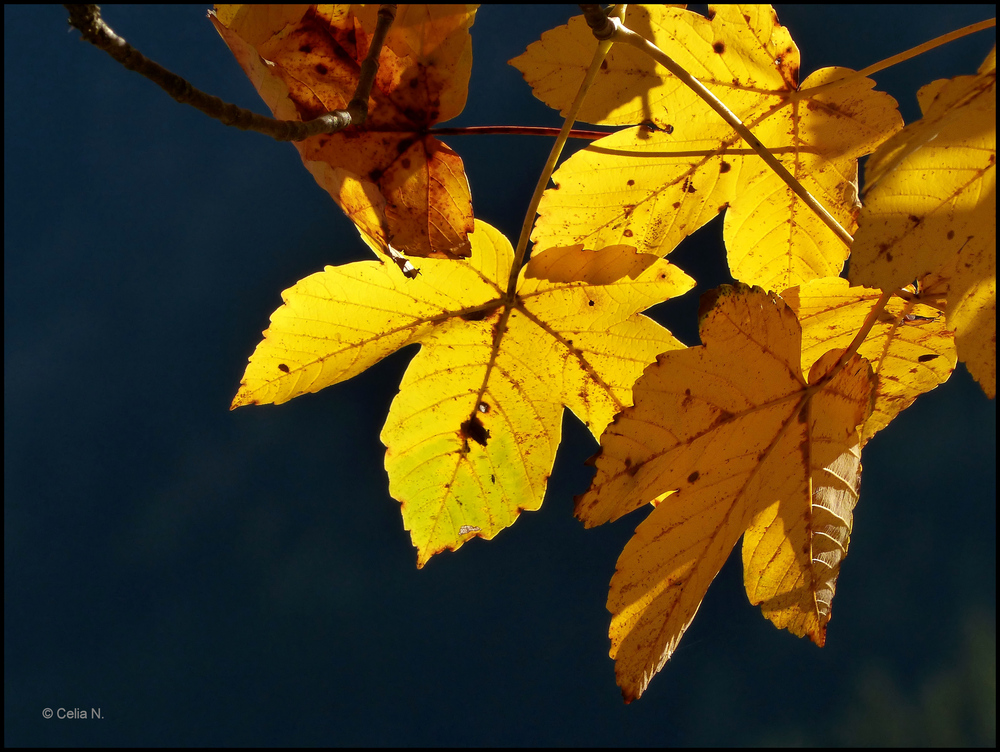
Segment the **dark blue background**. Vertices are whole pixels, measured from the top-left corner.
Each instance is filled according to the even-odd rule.
[[[825,650],[776,630],[745,599],[736,555],[717,579],[676,655],[638,703],[623,706],[607,654],[605,598],[615,561],[640,516],[588,532],[571,517],[572,496],[588,487],[594,442],[570,416],[546,504],[497,538],[439,556],[420,572],[382,468],[381,424],[411,351],[397,354],[352,381],[282,406],[227,411],[243,369],[283,289],[325,265],[370,257],[354,230],[302,166],[293,146],[223,127],[169,97],[68,31],[62,7],[4,7],[5,743],[9,745],[250,744],[275,745],[555,745],[995,743],[995,409],[960,365],[950,383],[923,397],[868,447],[851,549],[843,569]],[[991,14],[993,6],[779,7],[803,53],[803,74],[832,63],[858,68]],[[468,108],[452,125],[560,124],[505,62],[576,11],[570,6],[483,7],[473,29],[476,56]],[[261,112],[258,98],[199,7],[107,7],[107,21],[140,50],[208,91]],[[478,215],[515,238],[551,140],[525,137],[453,137],[446,139],[465,159]],[[897,99],[908,122],[918,116],[914,91],[933,79],[974,72],[994,41],[987,31],[875,77]],[[671,256],[706,288],[723,281],[716,221]],[[694,342],[697,292],[656,314],[683,340]],[[44,720],[45,708],[101,708],[103,720]]]

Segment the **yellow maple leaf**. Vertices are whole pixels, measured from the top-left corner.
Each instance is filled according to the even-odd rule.
[[[811,492],[806,504],[800,494],[798,499],[776,501],[755,517],[744,534],[742,552],[745,588],[751,603],[760,606],[763,614],[779,628],[787,629],[796,636],[808,636],[820,647],[824,646],[840,564],[847,553],[853,521],[853,510],[857,503],[861,468],[859,443],[854,443],[823,467],[813,464],[810,476]],[[814,429],[809,438],[814,445],[830,439]]]
[[[429,126],[456,117],[465,106],[472,59],[470,29],[475,17],[475,5],[402,5],[384,43],[364,125],[317,137],[294,143],[308,169],[375,247],[384,252],[387,245],[412,256],[443,258],[469,255],[468,233],[473,229],[471,198],[462,160],[455,152],[426,132]],[[331,110],[346,108],[357,86],[361,61],[366,56],[375,27],[378,6],[218,6],[211,20],[276,118],[307,121]]]
[[[862,446],[920,395],[947,381],[953,371],[957,361],[953,332],[948,327],[940,310],[920,301],[929,297],[925,289],[923,295],[895,296],[890,299],[875,325],[858,349],[858,353],[869,360],[877,379],[877,384],[872,412],[862,428]],[[847,348],[881,294],[879,289],[849,286],[848,281],[841,278],[824,278],[783,292],[782,297],[795,314],[802,328],[802,371],[807,372],[818,358],[830,350]]]
[[[654,112],[663,109],[674,93],[670,85],[681,85],[648,55],[628,45],[616,44],[609,51],[577,116],[577,120],[602,125],[633,125],[653,119]],[[520,71],[537,98],[566,116],[590,65],[595,47],[595,39],[583,16],[572,17],[567,24],[546,32],[523,53],[508,62]],[[673,14],[665,11],[667,7],[680,8],[684,6],[628,4],[625,19],[628,26],[659,46],[666,38]],[[685,58],[681,64],[701,67],[701,61]]]
[[[892,291],[932,272],[947,289],[947,320],[954,332],[959,356],[990,398],[996,395],[996,75],[995,47],[976,75],[929,83],[917,93],[924,118],[910,125],[873,155],[866,167],[866,200],[852,248],[850,275],[851,282]]]
[[[544,194],[532,240],[543,247],[581,243],[593,248],[624,243],[661,256],[670,252],[682,239],[725,210],[724,234],[731,273],[740,280],[777,290],[840,273],[849,252],[845,245],[703,100],[661,68],[653,77],[644,69],[636,73],[640,100],[651,114],[642,125],[600,139],[567,160],[553,176],[554,187]],[[894,99],[873,90],[874,81],[860,78],[810,96],[798,94],[798,51],[769,6],[711,6],[711,19],[677,8],[629,5],[626,25],[636,12],[651,29],[657,45],[699,79],[736,113],[794,176],[850,232],[857,209],[857,158],[870,152],[902,126]],[[800,87],[807,90],[845,77],[850,70],[829,67],[812,74]],[[613,71],[616,81],[631,74],[623,65]],[[563,34],[583,34],[586,27],[576,24]],[[537,63],[525,60],[529,81]],[[615,99],[609,106],[617,114],[621,109]],[[603,101],[595,95],[595,108]]]
[[[597,437],[615,414],[631,403],[631,384],[658,353],[683,347],[668,331],[638,312],[691,289],[694,281],[667,261],[651,256],[632,261],[619,248],[589,253],[580,248],[559,248],[537,254],[521,271],[515,295],[505,294],[514,254],[509,242],[490,225],[477,220],[469,260],[424,260],[416,277],[408,280],[394,265],[372,261],[329,267],[283,292],[284,305],[271,316],[271,324],[252,357],[232,406],[279,403],[352,377],[404,345],[419,342],[422,347],[410,363],[382,431],[391,494],[401,502],[404,524],[418,550],[418,567],[443,549],[456,549],[472,537],[492,538],[523,511],[540,508],[560,437],[563,406],[570,408]],[[600,281],[563,280],[551,269],[582,267],[602,270]]]
[[[577,500],[576,514],[588,527],[615,519],[668,493],[638,528],[619,559],[607,603],[613,615],[610,633],[618,680],[627,701],[637,698],[670,656],[696,612],[707,589],[741,535],[747,531],[745,577],[748,594],[775,623],[822,644],[837,567],[845,549],[851,519],[842,515],[837,547],[817,538],[828,534],[837,514],[851,508],[857,483],[846,457],[858,453],[859,427],[869,413],[874,378],[867,360],[854,354],[840,370],[833,369],[843,350],[832,350],[812,365],[808,381],[802,375],[801,329],[791,309],[777,296],[738,284],[703,297],[700,329],[703,346],[661,354],[634,385],[634,406],[623,411],[605,431],[591,488]],[[775,555],[762,559],[764,550]]]

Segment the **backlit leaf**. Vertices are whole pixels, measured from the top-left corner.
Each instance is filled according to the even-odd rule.
[[[913,295],[908,298],[892,296],[874,327],[859,348],[858,353],[869,360],[877,379],[873,409],[862,430],[862,445],[923,393],[934,388],[949,379],[957,361],[953,332],[949,329],[940,310],[920,302],[921,297]],[[796,315],[802,327],[802,370],[807,371],[820,356],[832,349],[846,349],[880,296],[881,290],[850,286],[846,279],[825,278],[783,292],[782,297]],[[931,291],[924,290],[924,299],[937,300],[929,295]]]
[[[514,254],[507,240],[489,225],[477,221],[468,261],[424,260],[416,277],[408,278],[394,265],[372,261],[327,268],[282,293],[285,304],[272,315],[271,324],[251,359],[233,406],[284,401],[349,378],[401,347],[418,341],[422,346],[407,369],[382,431],[391,494],[402,503],[403,522],[418,550],[418,566],[423,566],[434,553],[459,547],[471,537],[492,538],[524,511],[540,507],[560,437],[563,407],[569,407],[597,437],[617,412],[631,403],[631,386],[656,354],[683,346],[666,330],[638,312],[691,289],[693,281],[670,263],[654,257],[627,265],[630,274],[600,282],[538,279],[521,271],[516,296],[504,295]],[[561,248],[538,254],[525,269],[545,269],[554,266],[614,268],[621,263],[621,248],[606,253]]]
[[[875,154],[866,168],[866,183],[870,183],[852,250],[850,277],[852,283],[895,290],[933,272],[947,289],[947,320],[954,333],[959,356],[990,398],[996,395],[996,72],[994,51],[976,74],[928,84],[917,93],[924,118],[908,127]]]
[[[744,535],[743,548],[744,583],[750,602],[761,607],[763,614],[779,628],[787,629],[797,636],[808,636],[819,646],[823,648],[840,564],[847,553],[853,521],[853,510],[857,502],[861,469],[859,444],[855,443],[827,466],[813,471],[811,504],[805,506],[800,498],[778,501],[756,516]],[[824,439],[814,434],[810,438],[814,443]]]
[[[745,576],[751,600],[761,603],[770,619],[822,645],[835,576],[826,571],[842,557],[814,539],[832,525],[830,514],[841,516],[849,533],[848,499],[815,494],[828,487],[835,494],[847,493],[829,474],[849,475],[843,455],[857,450],[859,426],[869,414],[874,377],[866,360],[853,355],[842,369],[829,376],[842,351],[831,351],[813,365],[807,382],[802,370],[801,330],[792,310],[775,295],[741,285],[702,299],[701,346],[662,354],[634,385],[634,406],[623,411],[605,431],[591,489],[577,500],[576,514],[588,527],[615,519],[670,492],[640,525],[619,559],[607,605],[613,616],[610,632],[618,679],[627,700],[636,699],[670,656],[696,612],[707,589],[741,535],[749,529],[752,537]],[[753,552],[764,547],[783,553],[784,568],[770,566]],[[856,478],[846,478],[846,485],[855,489]]]
[[[633,125],[652,120],[655,112],[661,109],[673,93],[667,80],[670,74],[650,57],[630,45],[615,44],[607,55],[577,117],[579,121],[603,125]],[[529,45],[526,52],[508,62],[521,72],[536,97],[565,116],[575,98],[591,62],[597,42],[582,15],[571,18],[567,24],[544,33],[540,40]],[[682,5],[642,5],[628,4],[624,21],[628,27],[659,45],[676,15],[667,8],[683,8]],[[702,61],[687,58],[682,64],[702,70]]]
[[[532,240],[542,247],[579,244],[596,247],[625,243],[661,256],[718,214],[726,210],[724,234],[730,269],[735,278],[777,290],[840,273],[849,249],[700,98],[664,71],[653,77],[641,72],[639,102],[651,112],[642,125],[601,138],[566,161],[553,176],[554,186],[544,194]],[[664,51],[685,66],[741,118],[802,185],[850,232],[857,209],[857,158],[872,151],[902,126],[893,98],[871,90],[875,82],[862,78],[812,95],[798,95],[798,51],[768,6],[712,6],[712,20],[682,9],[642,7]],[[827,68],[812,74],[800,87],[807,90],[846,77],[848,69]],[[654,77],[663,80],[659,88],[649,88]]]
[[[465,104],[472,60],[469,30],[475,18],[474,5],[401,5],[382,50],[366,123],[333,134],[316,136],[295,144],[307,168],[365,234],[383,251],[388,244],[408,255],[439,258],[469,255],[468,234],[473,228],[469,187],[460,156],[425,131],[431,126],[459,115]],[[335,109],[346,109],[357,85],[361,61],[365,58],[376,23],[377,5],[351,6],[219,6],[211,20],[276,118],[307,121]]]

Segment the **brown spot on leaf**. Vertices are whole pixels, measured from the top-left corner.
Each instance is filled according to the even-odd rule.
[[[694,471],[688,476],[687,480],[689,483],[693,483],[699,479],[700,475],[699,471]]]
[[[718,41],[713,44],[713,50],[718,54],[724,53],[725,49],[725,45],[722,41]]]
[[[728,173],[731,169],[731,165],[723,160],[720,165],[720,173]]]
[[[324,76],[328,74],[329,70],[326,65],[322,64],[323,63],[319,63],[315,65],[315,70],[319,75]]]
[[[595,305],[595,302],[592,300],[588,300],[588,305],[591,307]]]
[[[299,52],[304,53],[302,54],[307,54],[311,53],[313,47],[309,44],[304,44],[299,48]]]
[[[290,373],[290,367],[283,363],[278,365],[278,369],[285,373]]]
[[[949,230],[946,236],[948,240],[952,240],[954,238],[955,234],[954,230]]]
[[[465,439],[471,439],[485,447],[490,436],[490,432],[485,428],[477,416],[474,416],[461,424],[460,435]]]
[[[918,362],[923,363],[928,362],[940,357],[938,354],[929,353],[927,354],[923,354],[918,357]]]
[[[633,237],[633,232],[629,229],[627,229],[623,231],[623,236],[625,237],[629,237],[629,238]]]
[[[487,315],[487,311],[485,309],[483,310],[470,312],[468,313],[460,314],[460,318],[466,321],[481,321],[485,319]]]
[[[404,157],[401,161],[401,165],[403,169],[408,169],[411,167],[411,163],[410,159]]]
[[[635,181],[633,179],[629,179],[627,182],[627,186],[629,186],[630,187],[635,185]]]

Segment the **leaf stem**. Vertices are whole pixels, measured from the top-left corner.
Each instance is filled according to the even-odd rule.
[[[842,354],[833,368],[813,385],[809,387],[810,393],[821,389],[839,373],[847,364],[851,357],[855,355],[877,321],[894,292],[893,290],[882,291],[882,293],[869,312],[861,327],[846,349]]]
[[[864,78],[913,58],[928,51],[965,36],[996,26],[996,18],[976,23],[948,33],[923,43],[908,50],[876,63],[856,72],[852,72],[844,77],[824,84],[795,92],[790,101],[807,98],[826,91],[846,84],[857,79]]]
[[[496,125],[492,126],[444,127],[428,129],[428,133],[435,136],[488,135],[519,135],[542,136],[556,136],[561,133],[561,128],[537,126]],[[613,134],[615,131],[592,131],[576,129],[571,129],[567,137],[590,140],[596,140]]]
[[[733,128],[762,159],[823,222],[849,247],[853,241],[852,237],[837,221],[796,179],[725,104],[700,82],[655,45],[640,35],[619,23],[613,36],[614,41],[627,43],[648,55],[676,76],[700,97]]]
[[[66,5],[71,26],[81,31],[83,39],[103,50],[123,66],[144,76],[159,86],[178,102],[189,105],[229,126],[261,133],[279,141],[300,141],[315,135],[334,133],[350,126],[363,124],[367,116],[367,104],[378,66],[378,59],[383,41],[395,17],[396,4],[382,4],[378,12],[378,20],[368,54],[362,64],[357,88],[347,110],[335,110],[309,121],[278,120],[252,112],[199,90],[186,80],[147,58],[114,32],[102,18],[98,5]]]
[[[524,260],[531,231],[540,201],[554,170],[585,97],[613,43],[613,39],[599,40],[590,66],[578,90],[576,97],[567,114],[566,118],[543,169],[529,204],[515,251],[507,286],[507,299],[512,302],[516,293],[517,278]],[[624,12],[625,5],[618,5],[614,12],[620,14]],[[612,23],[619,23],[618,19],[613,19]]]
[[[868,335],[893,294],[892,290],[882,291],[882,293],[867,316],[861,327],[839,360],[837,366],[838,368],[843,366],[851,356],[857,352],[860,346]]]

